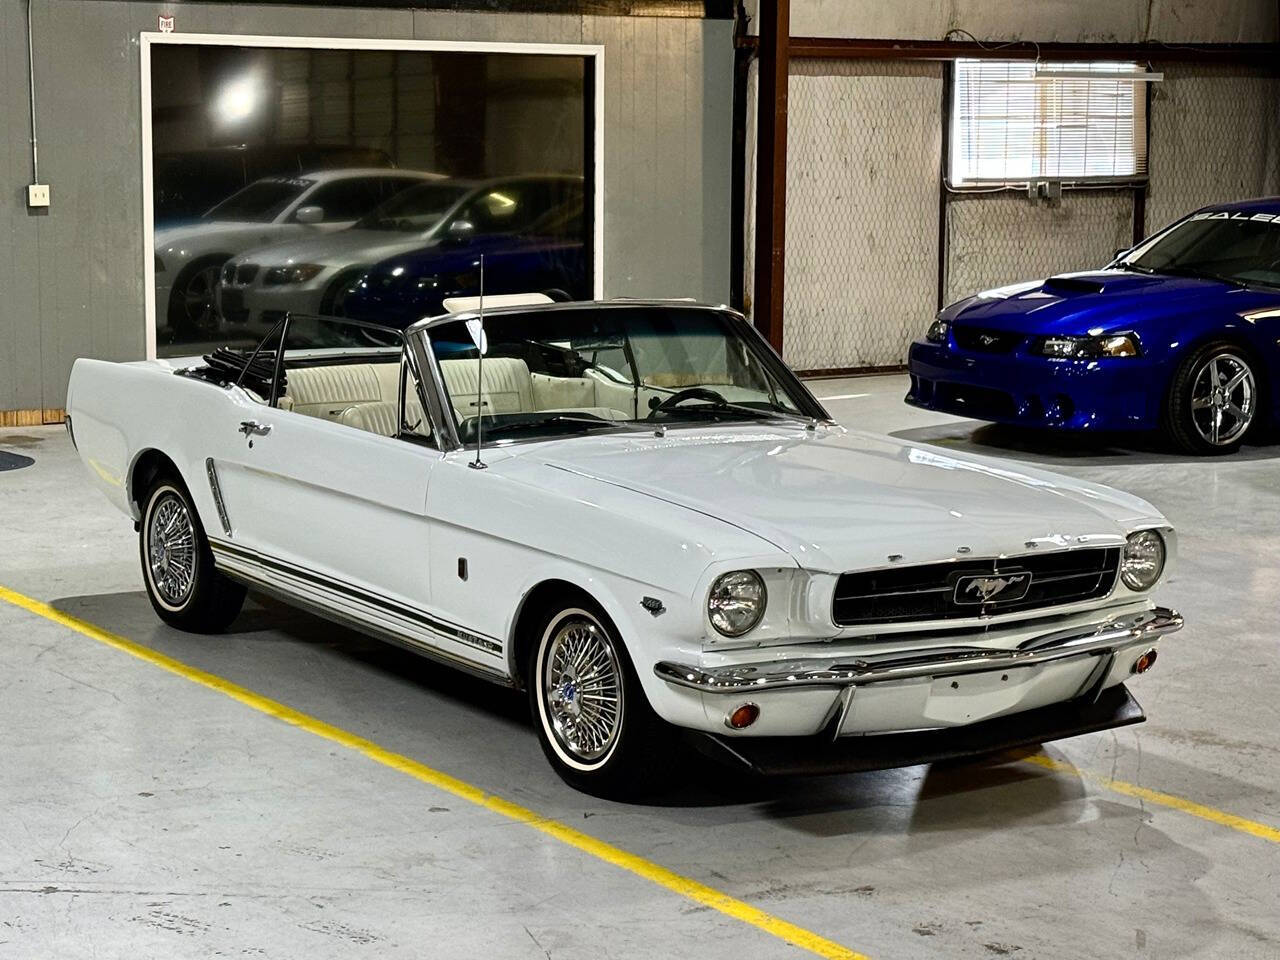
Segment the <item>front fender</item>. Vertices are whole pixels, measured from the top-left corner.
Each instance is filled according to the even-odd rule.
[[[700,662],[702,617],[700,608],[685,594],[654,587],[635,580],[598,570],[590,570],[566,560],[557,560],[540,567],[536,576],[531,572],[521,585],[519,602],[511,612],[506,629],[508,668],[513,677],[520,677],[522,665],[517,662],[519,646],[516,630],[528,599],[538,587],[550,581],[565,582],[584,592],[602,608],[617,629],[650,706],[661,718],[680,726],[703,726],[705,722],[704,698],[698,692],[666,683],[654,674],[654,664],[675,657],[684,657],[674,662]],[[646,597],[651,597],[662,602],[661,612],[652,613],[639,602]]]

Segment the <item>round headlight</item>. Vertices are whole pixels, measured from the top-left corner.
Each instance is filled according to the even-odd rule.
[[[767,602],[767,591],[762,578],[753,571],[736,571],[721,576],[712,585],[707,602],[708,616],[713,627],[721,634],[728,637],[739,637],[753,629],[762,618]]]
[[[1142,530],[1129,535],[1123,553],[1121,565],[1121,577],[1126,586],[1135,591],[1144,591],[1150,589],[1160,577],[1164,566],[1166,553],[1165,544],[1161,535],[1156,530]]]

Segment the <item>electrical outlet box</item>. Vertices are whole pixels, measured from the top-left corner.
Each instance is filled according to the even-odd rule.
[[[50,203],[50,187],[46,184],[32,184],[28,186],[28,203],[29,207],[49,207]]]

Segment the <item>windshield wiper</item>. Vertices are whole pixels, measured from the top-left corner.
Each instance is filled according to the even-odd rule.
[[[519,430],[537,429],[550,425],[566,424],[579,425],[586,427],[624,427],[629,425],[627,421],[618,421],[589,417],[566,415],[554,415],[549,417],[532,420],[511,421],[485,426],[483,434],[486,438],[497,434]]]
[[[1118,265],[1118,269],[1134,272],[1146,275],[1154,274],[1156,271],[1152,268],[1141,266],[1136,263],[1130,262],[1126,262]]]
[[[678,419],[682,413],[695,413],[717,415],[728,413],[736,413],[754,419],[767,419],[790,416],[783,411],[772,409],[766,410],[725,401],[701,401],[695,404],[683,405],[666,409],[655,408],[654,412]]]
[[[1180,265],[1169,265],[1158,269],[1154,272],[1171,276],[1182,276],[1225,283],[1244,289],[1248,289],[1248,284],[1244,281],[1238,279],[1215,274],[1188,266]]]

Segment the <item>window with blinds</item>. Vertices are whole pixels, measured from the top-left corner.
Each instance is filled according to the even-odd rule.
[[[1145,68],[1133,62],[1047,62],[959,59],[955,61],[952,93],[949,185],[956,189],[1020,185],[1044,179],[1082,183],[1131,182],[1147,178],[1146,84],[1128,77]],[[1107,75],[1127,75],[1121,80]],[[1070,76],[1055,77],[1057,71]]]

